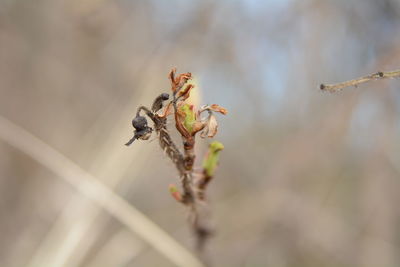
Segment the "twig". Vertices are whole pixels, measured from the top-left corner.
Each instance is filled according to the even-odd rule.
[[[358,85],[374,80],[376,80],[388,78],[393,78],[400,77],[400,70],[394,70],[396,71],[384,72],[379,72],[366,76],[351,80],[339,83],[333,84],[321,84],[320,87],[321,90],[332,92],[336,92],[346,87],[353,86],[357,87]]]
[[[206,241],[212,234],[212,230],[209,224],[209,210],[206,204],[204,195],[207,184],[212,180],[213,172],[218,162],[218,157],[216,153],[223,149],[223,145],[218,142],[211,144],[212,149],[211,158],[207,156],[208,161],[206,167],[207,172],[203,172],[199,178],[195,182],[193,172],[196,155],[194,150],[196,134],[202,131],[200,135],[202,138],[209,137],[213,137],[217,132],[217,122],[213,112],[217,112],[226,115],[228,110],[215,104],[203,106],[197,112],[194,106],[186,102],[194,85],[186,82],[192,78],[191,73],[186,73],[175,75],[176,71],[174,68],[169,74],[171,84],[172,98],[163,111],[164,104],[169,98],[168,94],[164,93],[157,97],[153,102],[151,110],[143,106],[139,107],[133,120],[132,124],[135,129],[134,136],[126,145],[130,145],[136,139],[147,140],[153,129],[147,125],[145,117],[141,115],[141,111],[154,122],[154,129],[158,136],[161,148],[165,151],[167,156],[173,161],[178,171],[181,183],[183,194],[172,184],[169,187],[170,192],[174,199],[188,207],[189,211],[189,221],[196,238],[197,250],[202,259],[205,260],[204,248]],[[180,151],[170,136],[168,129],[166,127],[167,117],[171,112],[170,108],[173,108],[176,129],[181,134],[183,145],[183,152]],[[208,117],[204,118],[200,118],[202,111],[208,111]]]
[[[4,118],[0,116],[0,139],[23,152],[62,178],[85,196],[89,198],[108,212],[126,226],[126,227],[146,241],[175,264],[179,266],[195,266],[199,267],[204,266],[198,259],[138,210],[99,181],[93,176],[82,169],[77,165],[54,149],[25,130]]]

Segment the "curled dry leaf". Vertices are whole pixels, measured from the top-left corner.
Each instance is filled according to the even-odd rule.
[[[171,84],[171,90],[175,95],[179,90],[183,89],[182,88],[192,76],[190,72],[181,74],[179,74],[177,78],[175,75],[176,75],[176,68],[173,68],[169,74],[168,76],[170,80]]]
[[[181,89],[186,83],[188,80],[192,78],[192,75],[189,71],[188,73],[184,73],[179,75],[178,78],[175,79],[175,83],[177,88],[177,90]]]
[[[171,82],[171,89],[174,93],[176,90],[176,83],[175,78],[176,68],[173,68],[170,72],[168,78],[169,76],[169,78]]]
[[[228,113],[227,109],[224,108],[216,104],[211,104],[213,105],[205,105],[200,108],[199,113],[201,113],[207,110],[207,111],[211,112],[210,111],[218,112],[224,115],[226,115]]]
[[[207,137],[211,138],[215,136],[217,132],[218,124],[215,116],[211,113],[210,113],[206,120],[204,122],[204,128],[200,136],[203,138]]]
[[[193,135],[200,131],[204,129],[206,125],[205,123],[200,121],[196,121],[193,125],[193,133],[192,133]]]
[[[185,100],[189,98],[190,96],[190,92],[194,87],[194,85],[190,84],[188,84],[183,90],[179,91],[178,96],[179,97],[183,96],[182,97],[182,100]]]
[[[210,107],[211,110],[217,112],[222,113],[220,114],[226,115],[227,113],[227,109],[224,108],[216,104],[212,104]]]

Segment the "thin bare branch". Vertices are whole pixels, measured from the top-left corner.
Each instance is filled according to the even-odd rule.
[[[370,81],[388,78],[395,78],[400,77],[400,70],[394,70],[396,71],[384,72],[380,72],[374,73],[370,75],[347,81],[339,83],[333,84],[321,84],[320,87],[321,90],[326,91],[332,92],[336,92],[346,87],[353,86],[357,87],[359,85]]]

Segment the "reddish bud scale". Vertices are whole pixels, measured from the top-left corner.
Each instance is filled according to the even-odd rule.
[[[182,202],[182,197],[180,193],[175,185],[171,184],[170,186],[169,184],[169,190],[173,198],[179,202]]]

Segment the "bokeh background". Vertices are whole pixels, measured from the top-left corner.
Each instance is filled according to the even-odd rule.
[[[193,72],[202,103],[217,103],[229,109],[229,116],[219,116],[219,132],[216,138],[225,145],[217,175],[208,192],[216,233],[206,249],[214,266],[400,266],[400,151],[399,142],[400,80],[377,81],[334,94],[321,92],[318,84],[338,82],[379,71],[395,70],[400,67],[400,0],[316,0],[222,1],[36,0],[0,0],[0,115],[25,129],[76,163],[124,198],[187,248],[192,249],[193,238],[187,225],[185,209],[171,198],[167,189],[169,183],[179,183],[174,167],[159,149],[157,141],[135,142],[129,149],[123,145],[132,135],[131,120],[139,103],[149,105],[156,95],[169,89],[167,74],[173,66],[180,72]],[[0,140],[0,266],[19,267],[74,266],[175,266],[168,259],[54,173],[8,143]],[[209,140],[198,142],[199,154],[203,153]]]

